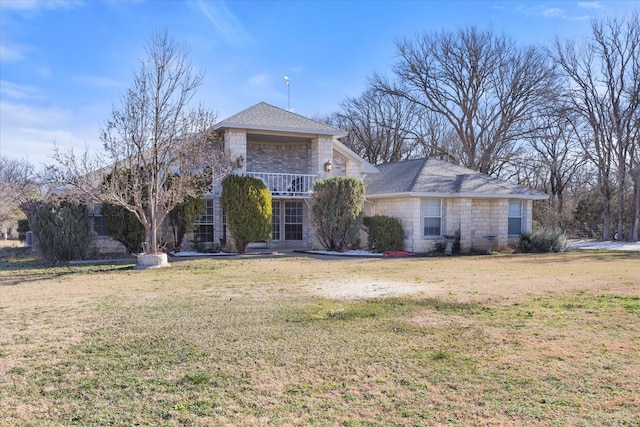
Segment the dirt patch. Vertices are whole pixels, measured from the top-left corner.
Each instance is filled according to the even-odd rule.
[[[314,274],[305,277],[304,286],[312,292],[323,297],[341,300],[353,300],[410,295],[449,299],[453,299],[459,302],[486,302],[510,304],[523,298],[576,292],[613,293],[624,295],[634,294],[640,282],[636,271],[640,255],[636,252],[610,254],[586,253],[575,253],[531,255],[482,256],[457,258],[379,259],[364,259],[347,262],[328,261],[314,265]]]
[[[355,300],[395,296],[421,293],[429,290],[424,285],[416,284],[410,284],[405,282],[384,280],[349,278],[345,279],[331,280],[322,281],[315,284],[314,289],[321,296],[333,299],[342,300]]]

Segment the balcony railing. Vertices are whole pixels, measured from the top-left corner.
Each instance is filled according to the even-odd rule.
[[[285,197],[311,197],[314,182],[318,178],[317,175],[295,174],[275,173],[253,172],[246,172],[246,175],[262,180],[270,192],[272,196]]]

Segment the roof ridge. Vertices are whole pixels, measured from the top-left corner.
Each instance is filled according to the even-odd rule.
[[[425,157],[421,159],[415,159],[417,160],[421,160],[421,164],[413,178],[408,188],[411,192],[413,190],[416,183],[423,170],[429,158]]]
[[[247,129],[265,130],[298,131],[336,136],[345,136],[346,132],[328,124],[306,117],[262,101],[237,113],[217,123],[214,127],[216,130],[221,128],[230,127],[237,127]]]

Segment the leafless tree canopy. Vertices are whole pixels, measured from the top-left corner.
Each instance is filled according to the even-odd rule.
[[[135,74],[132,85],[121,97],[120,104],[113,109],[112,116],[100,133],[104,152],[94,156],[87,153],[78,157],[72,152],[56,152],[58,177],[66,184],[99,202],[106,202],[121,206],[133,212],[146,229],[146,252],[155,253],[159,251],[157,236],[159,227],[170,211],[187,196],[195,196],[195,180],[201,179],[203,171],[208,167],[210,172],[221,165],[212,163],[210,155],[214,152],[216,137],[210,130],[216,117],[200,105],[191,108],[193,98],[203,79],[203,74],[193,70],[190,64],[188,48],[173,41],[165,31],[153,34],[147,45],[145,59],[141,61],[139,72]],[[104,179],[110,173],[110,180]]]
[[[396,43],[400,59],[394,67],[394,73],[400,84],[390,84],[384,77],[374,76],[373,84],[376,89],[386,94],[398,96],[408,100],[427,111],[444,117],[455,133],[461,148],[457,154],[461,156],[456,162],[472,169],[491,174],[497,172],[510,158],[517,149],[517,143],[530,134],[529,121],[543,99],[553,93],[555,76],[548,57],[542,50],[535,47],[519,48],[507,36],[497,36],[491,31],[480,31],[473,26],[456,32],[429,33]]]
[[[40,200],[43,195],[43,189],[32,165],[25,160],[12,160],[5,157],[0,157],[0,224],[14,216],[15,209],[21,210],[30,222],[35,212],[37,206],[33,207]]]
[[[385,94],[369,89],[357,98],[349,98],[341,103],[342,111],[333,115],[332,123],[350,133],[342,140],[346,145],[372,164],[401,161],[415,156],[420,147],[420,141],[414,133],[420,116],[416,113],[416,105],[402,98]]]
[[[592,24],[592,34],[586,43],[578,44],[572,41],[564,42],[557,40],[554,45],[554,56],[567,78],[567,96],[582,121],[582,126],[578,128],[584,151],[598,171],[598,184],[604,200],[604,240],[611,236],[611,197],[616,192],[618,203],[618,234],[623,235],[623,215],[627,182],[630,176],[634,184],[632,232],[634,241],[638,239],[639,193],[640,181],[638,144],[640,105],[640,25],[637,12],[625,19],[594,20]]]

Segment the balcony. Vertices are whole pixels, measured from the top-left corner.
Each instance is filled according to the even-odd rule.
[[[269,190],[272,197],[298,197],[308,198],[312,196],[313,183],[318,179],[317,175],[293,174],[255,172],[246,172],[247,175],[261,180]]]

